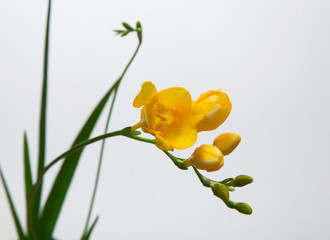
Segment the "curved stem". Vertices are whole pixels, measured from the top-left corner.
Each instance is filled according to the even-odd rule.
[[[83,233],[82,239],[84,239],[87,233],[89,232],[88,229],[89,224],[91,215],[95,200],[96,193],[100,176],[101,169],[103,157],[104,150],[105,144],[105,140],[103,139],[102,141],[100,153],[98,163],[96,176],[95,180],[94,185],[92,196],[90,204],[86,221]],[[118,88],[116,86],[115,90],[114,95],[112,100],[110,109],[108,114],[105,128],[104,132],[106,133],[108,130],[110,119],[112,112],[115,100],[117,94],[117,90]]]
[[[102,143],[99,158],[97,169],[92,196],[85,225],[82,238],[83,240],[84,236],[88,233],[88,228],[94,204],[100,176],[102,163],[105,144],[105,140],[103,140]],[[133,55],[123,71],[121,75],[115,83],[114,95],[111,104],[107,118],[104,133],[108,131],[110,120],[114,106],[120,84],[128,69],[135,58],[139,50],[142,43],[142,39],[139,35],[139,34],[143,34],[138,32],[138,35],[139,43]]]
[[[183,170],[187,170],[188,169],[188,165],[185,165],[182,161],[182,160],[169,153],[168,151],[163,151],[173,162],[177,167]]]
[[[129,137],[129,138],[144,142],[151,143],[151,144],[155,144],[155,139],[150,139],[135,135],[130,135],[126,136]]]
[[[219,183],[223,184],[227,186],[229,191],[233,191],[234,190],[230,190],[229,187],[232,187],[227,183],[229,182],[234,179],[232,178],[227,178],[221,181],[216,181],[208,178],[203,175],[198,171],[196,167],[193,166],[193,168],[195,172],[202,184],[206,187],[210,187],[211,182]]]
[[[183,161],[185,159],[178,158],[167,151],[163,151],[173,162],[177,167],[183,170],[187,170],[188,169],[188,165],[184,164]],[[150,139],[139,136],[133,135],[129,135],[126,137],[140,141],[149,143],[154,144],[155,144],[155,139]]]
[[[35,195],[37,190],[38,190],[43,179],[43,177],[51,167],[64,158],[72,154],[85,147],[86,146],[98,141],[108,138],[116,136],[125,136],[129,134],[130,134],[130,127],[123,129],[119,131],[116,131],[101,135],[91,139],[85,141],[78,144],[72,148],[60,155],[48,164],[41,173],[38,178],[36,182],[31,190],[28,202],[27,214],[29,215],[31,210],[32,199],[33,199]]]
[[[195,172],[202,184],[206,187],[210,187],[211,180],[205,177],[193,166],[193,168]]]

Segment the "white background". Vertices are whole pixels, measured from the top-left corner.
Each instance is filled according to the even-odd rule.
[[[330,239],[330,163],[329,152],[330,116],[329,112],[330,18],[330,2],[326,0],[209,0],[205,1],[139,0],[105,1],[68,0],[54,1],[51,23],[49,82],[47,157],[48,162],[67,149],[96,103],[119,75],[136,47],[137,39],[133,34],[121,39],[111,31],[120,28],[122,20],[132,24],[138,20],[142,21],[144,37],[142,49],[121,85],[110,130],[116,130],[136,123],[139,119],[139,110],[132,107],[132,102],[143,81],[153,81],[158,90],[179,85],[190,91],[194,99],[210,89],[222,88],[231,98],[233,109],[227,121],[216,131],[201,133],[195,147],[212,141],[218,134],[229,131],[238,132],[242,137],[241,145],[225,159],[225,165],[220,171],[206,175],[219,180],[245,173],[254,177],[254,183],[233,193],[231,199],[249,203],[254,209],[252,216],[246,216],[228,208],[207,189],[202,186],[192,170],[184,171],[177,169],[165,155],[154,146],[119,137],[109,140],[106,148],[103,169],[93,217],[101,215],[92,239],[194,240],[237,239]],[[33,163],[36,167],[39,108],[42,74],[42,64],[47,1],[1,0],[0,6],[0,163],[6,177],[21,219],[25,220],[24,191],[22,161],[22,131],[27,130]],[[67,198],[54,234],[57,239],[78,239],[83,229],[96,169],[99,144],[94,144],[85,151]],[[1,184],[0,191],[0,239],[17,239],[8,204]],[[56,172],[55,168],[47,176],[45,190],[49,189]],[[93,135],[102,134],[105,114]],[[174,154],[187,158],[194,148]]]

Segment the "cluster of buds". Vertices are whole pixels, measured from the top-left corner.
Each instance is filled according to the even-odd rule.
[[[203,145],[195,149],[195,150],[191,156],[183,162],[186,166],[191,165],[198,169],[205,170],[209,172],[219,170],[224,164],[224,156],[229,154],[240,144],[241,138],[238,134],[234,133],[225,133],[220,135],[214,140],[213,145]],[[242,187],[249,184],[253,182],[253,178],[249,176],[245,175],[240,175],[235,178],[229,178],[219,182],[211,180],[205,177],[198,172],[198,174],[201,180],[206,187],[210,187],[212,190],[214,195],[220,198],[230,208],[235,209],[241,213],[249,215],[252,214],[252,208],[248,204],[241,202],[235,202],[229,199],[230,195],[229,192],[235,190],[235,187]]]
[[[249,184],[253,182],[253,178],[249,176],[245,175],[240,175],[235,178],[230,178],[223,181],[222,182],[210,181],[209,187],[212,189],[214,195],[218,197],[223,200],[226,205],[230,208],[231,208],[235,209],[241,213],[249,215],[252,214],[252,209],[248,204],[241,202],[235,202],[229,199],[229,191],[234,191],[235,186],[236,187],[242,187]]]
[[[237,147],[241,140],[241,138],[238,134],[234,133],[225,133],[220,135],[214,140],[213,145],[203,145],[195,149],[194,153],[189,158],[184,161],[185,164],[189,164],[199,169],[209,171],[207,172],[215,171],[219,170],[224,164],[224,156],[229,154]]]
[[[127,23],[125,22],[122,23],[122,24],[125,29],[123,30],[114,30],[114,31],[116,34],[121,36],[122,37],[126,36],[127,35],[132,32],[137,32],[139,40],[141,41],[142,39],[142,27],[140,22],[137,22],[136,24],[136,28],[134,28]]]

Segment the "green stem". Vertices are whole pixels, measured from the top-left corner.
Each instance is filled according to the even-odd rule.
[[[128,69],[135,58],[139,50],[142,43],[142,37],[139,36],[142,35],[142,31],[140,30],[141,31],[136,33],[138,34],[139,43],[133,55],[123,71],[121,75],[115,83],[114,95],[111,104],[109,112],[107,117],[106,124],[104,132],[105,134],[108,130],[110,121],[116,98],[119,87],[120,84]],[[91,200],[85,225],[82,238],[83,239],[88,232],[88,228],[95,200],[97,190],[99,181],[102,163],[105,144],[105,140],[103,140],[102,143],[99,158],[96,176],[93,191]]]
[[[234,191],[230,187],[230,185],[228,185],[228,181],[229,182],[234,178],[228,178],[221,181],[216,181],[208,178],[204,176],[193,166],[193,168],[196,174],[200,180],[203,185],[207,187],[210,187],[211,182],[215,182],[220,183],[226,185],[229,191]]]
[[[210,187],[210,184],[212,180],[209,179],[205,177],[193,166],[193,168],[195,172],[202,184],[206,187]]]
[[[150,139],[135,135],[128,135],[130,136],[126,136],[132,139],[134,139],[140,141],[149,143],[154,144],[155,144],[155,139]]]
[[[29,206],[27,210],[29,212],[27,213],[29,216],[31,209],[32,205],[31,207],[32,200],[34,197],[41,184],[43,177],[51,167],[64,158],[78,151],[86,146],[101,140],[112,137],[117,136],[125,136],[129,134],[130,134],[130,127],[121,130],[112,132],[98,136],[80,143],[76,145],[67,151],[60,155],[48,164],[41,173],[38,178],[31,191],[28,202],[28,206]]]
[[[177,167],[183,170],[187,170],[188,168],[188,166],[183,163],[183,160],[185,159],[178,158],[167,151],[163,151],[173,162]],[[130,135],[126,137],[128,137],[132,139],[153,144],[155,144],[155,139],[150,139],[135,135]]]
[[[173,162],[177,167],[184,170],[188,169],[189,165],[183,163],[185,159],[178,158],[167,151],[164,151],[164,152]],[[210,183],[214,180],[209,179],[204,176],[193,166],[193,168],[196,174],[200,180],[203,185],[207,187],[210,187]],[[149,143],[154,144],[155,144],[155,139],[150,139],[135,135],[132,134],[127,136],[126,137],[140,141]]]
[[[92,196],[90,204],[86,221],[83,233],[82,239],[86,239],[86,237],[89,231],[88,230],[90,219],[93,207],[95,200],[96,193],[98,186],[99,179],[100,175],[103,157],[104,150],[105,144],[105,140],[102,140],[101,148],[98,162],[97,171],[95,180],[94,185]],[[106,133],[108,130],[108,128],[114,104],[117,93],[117,88],[115,88],[114,91],[114,95],[112,100],[110,109],[108,115],[104,132]]]
[[[173,162],[177,167],[183,170],[187,170],[188,168],[188,166],[183,163],[182,160],[181,160],[168,152],[169,151],[163,151]]]

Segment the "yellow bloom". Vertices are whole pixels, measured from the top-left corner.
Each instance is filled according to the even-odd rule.
[[[228,95],[220,90],[211,90],[199,96],[196,102],[200,107],[204,115],[201,121],[197,124],[197,128],[198,132],[204,131],[208,131],[213,130],[220,126],[226,119],[231,111],[232,105],[228,96]]]
[[[223,155],[220,150],[216,147],[211,145],[203,145],[197,148],[196,148],[191,157],[186,160],[185,159],[185,163],[189,163],[195,167],[199,169],[209,171],[207,172],[215,171],[219,170],[224,164]]]
[[[241,136],[235,133],[225,133],[220,135],[214,140],[213,145],[217,147],[224,155],[227,155],[231,153],[239,144],[241,140]]]
[[[156,146],[162,150],[184,149],[191,147],[196,142],[197,134],[196,124],[202,117],[199,106],[193,104],[190,93],[182,87],[174,87],[157,92],[156,87],[150,82],[144,82],[141,87],[141,90],[134,100],[133,106],[137,108],[143,107],[141,110],[141,122],[132,128],[141,127],[144,132],[154,135],[156,139]]]

